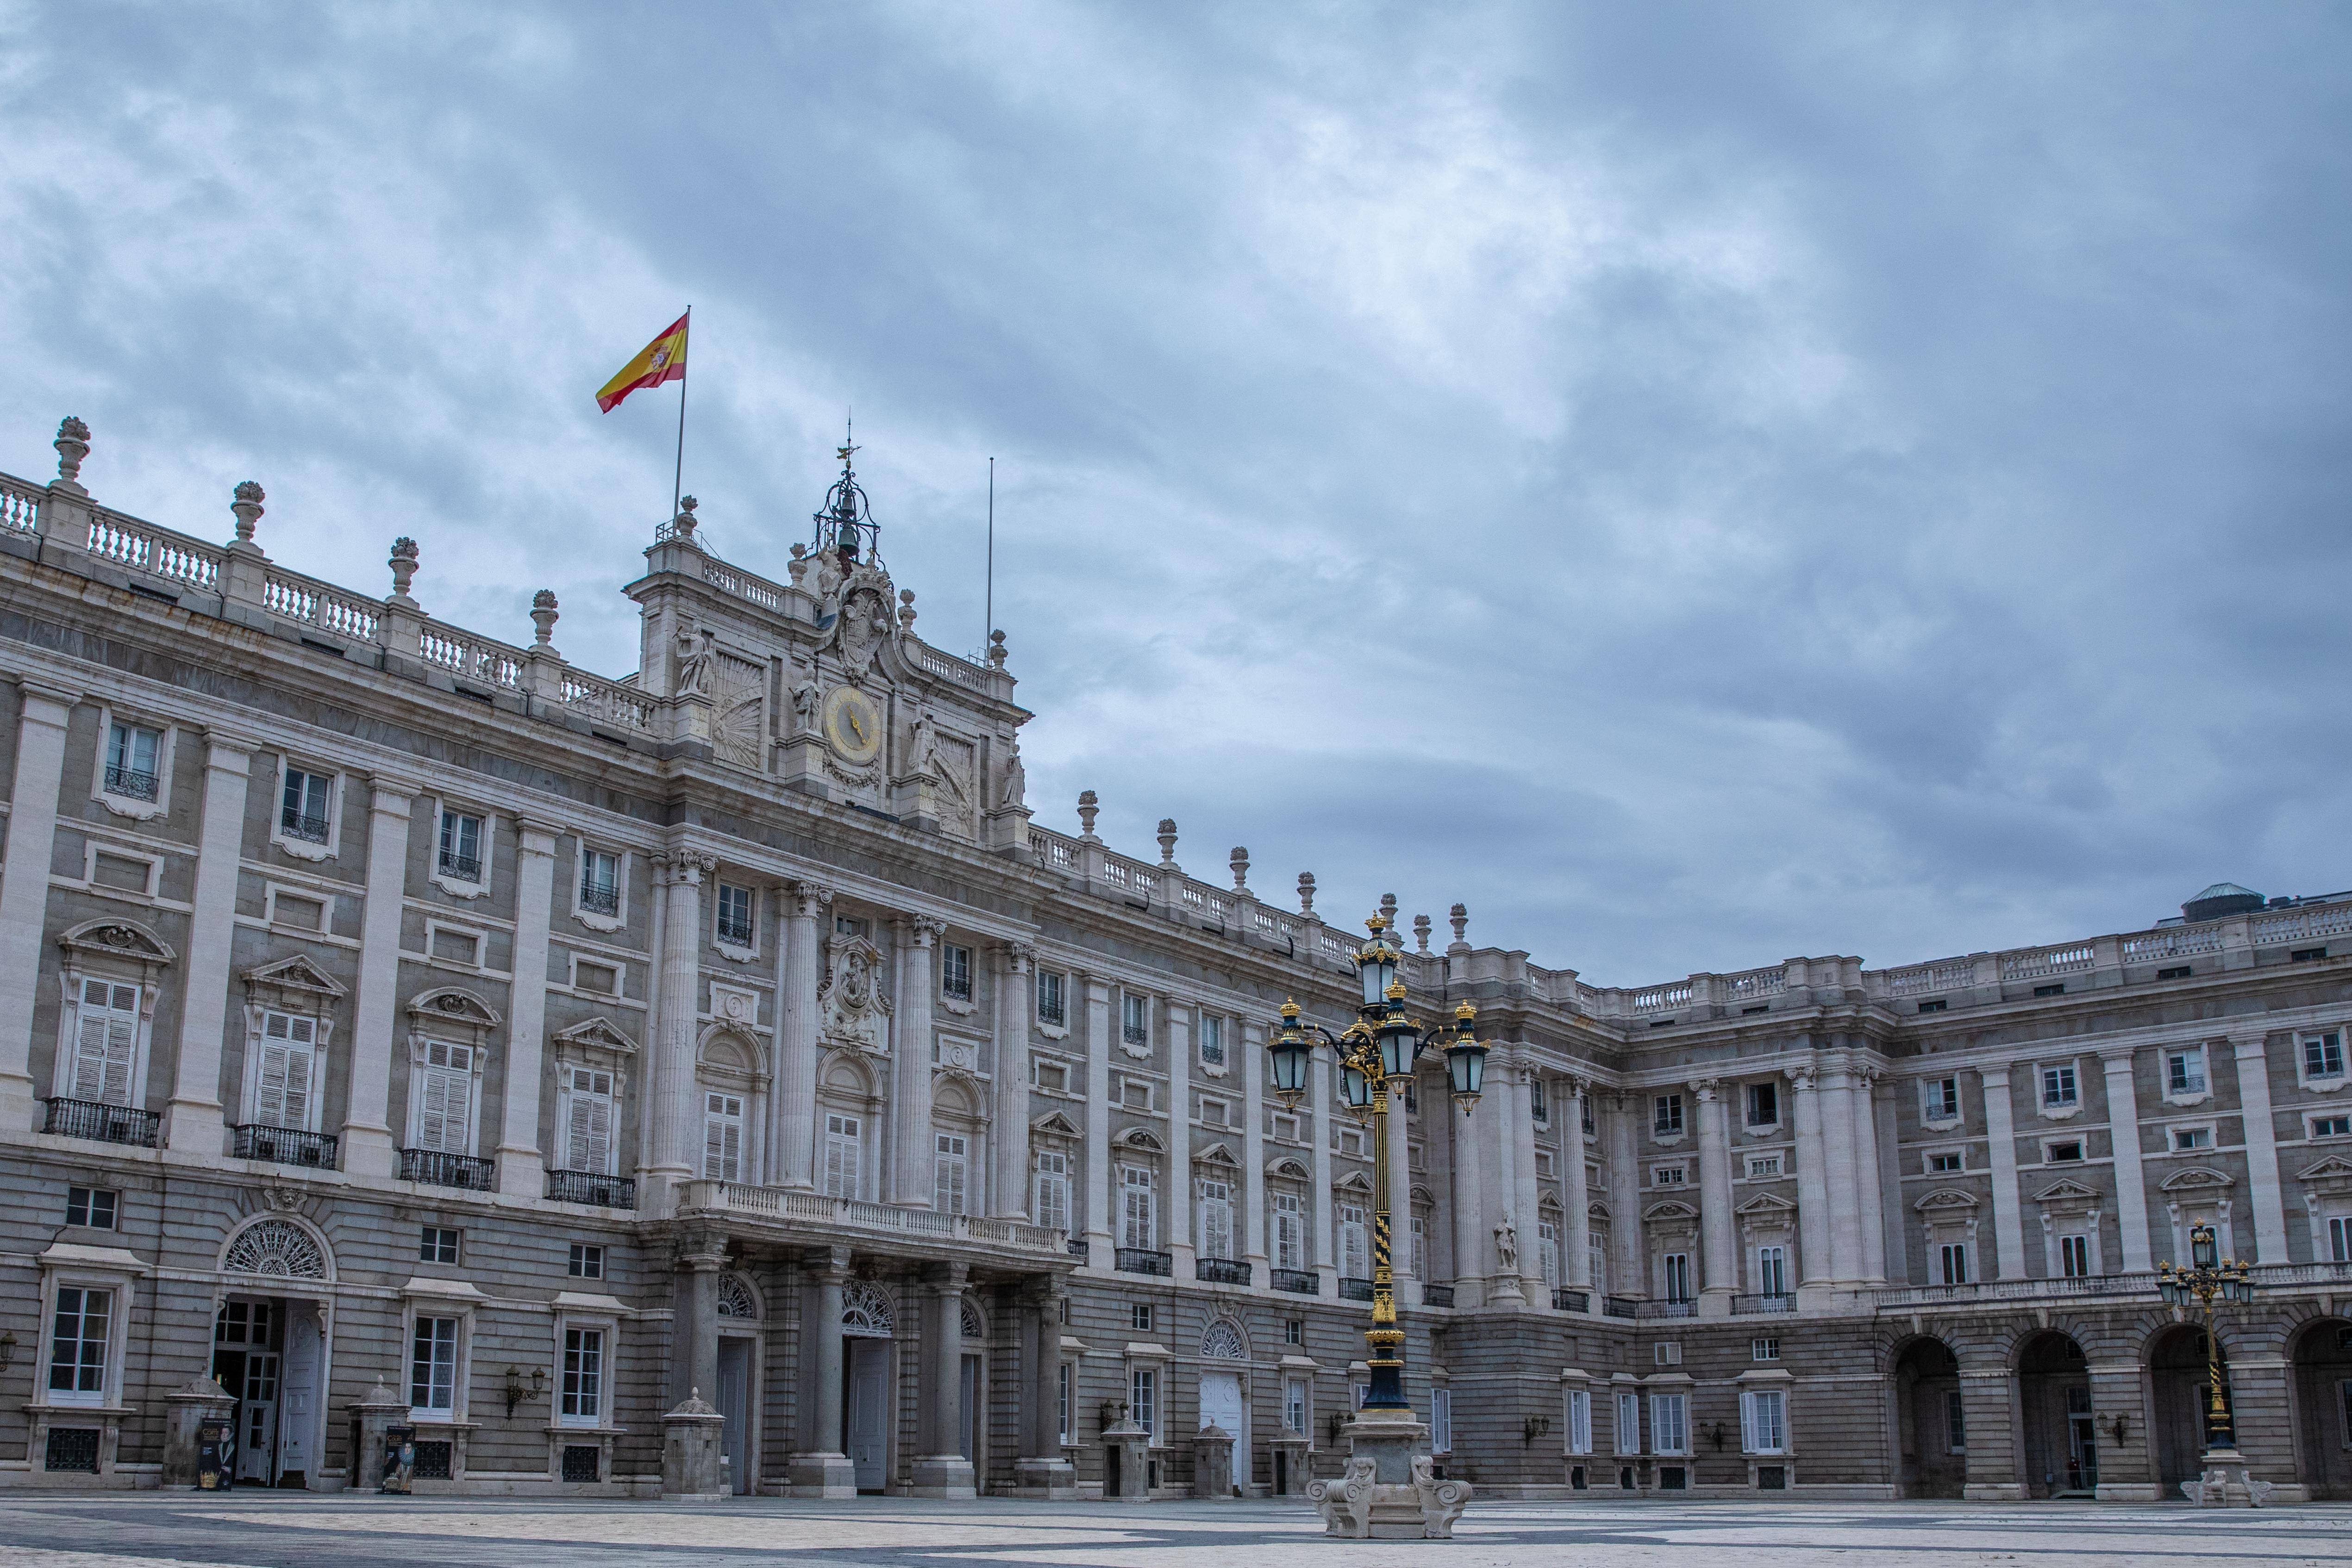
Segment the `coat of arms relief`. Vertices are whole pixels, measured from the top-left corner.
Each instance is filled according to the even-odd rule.
[[[836,933],[827,946],[827,975],[818,993],[820,1038],[828,1045],[878,1053],[886,1049],[891,1002],[882,994],[879,979],[881,952],[863,936]]]

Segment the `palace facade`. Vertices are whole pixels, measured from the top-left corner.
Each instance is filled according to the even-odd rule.
[[[1336,1028],[1352,1016],[1357,915],[1253,883],[1245,850],[1193,876],[1162,821],[1156,859],[1107,846],[1082,796],[1073,834],[1032,821],[1006,646],[962,659],[922,640],[848,470],[778,578],[707,552],[690,503],[643,552],[639,670],[614,681],[564,659],[551,593],[513,643],[452,628],[420,603],[418,545],[394,541],[388,596],[331,586],[271,559],[260,486],[236,486],[226,545],[146,523],[96,501],[80,476],[90,434],[67,420],[50,482],[0,477],[0,1483],[150,1486],[187,1480],[194,1418],[226,1416],[246,1483],[320,1489],[370,1483],[385,1422],[415,1427],[420,1487],[515,1493],[649,1494],[661,1490],[666,1414],[710,1406],[738,1492],[1192,1496],[1226,1434],[1238,1488],[1293,1493],[1344,1454],[1369,1315],[1373,1150],[1323,1070],[1296,1107],[1266,1092],[1265,1031],[1286,997]],[[1425,1017],[1468,998],[1493,1049],[1483,1101],[1458,1112],[1432,1052],[1389,1147],[1410,1396],[1441,1465],[1492,1495],[1612,1493],[2155,1499],[2198,1471],[2204,1330],[2159,1301],[2154,1272],[2201,1222],[2253,1268],[2255,1300],[2218,1320],[2240,1443],[2283,1497],[2352,1497],[2352,894],[2275,899],[2221,885],[2143,930],[1877,970],[1841,955],[1617,989],[1413,915],[1403,975]]]

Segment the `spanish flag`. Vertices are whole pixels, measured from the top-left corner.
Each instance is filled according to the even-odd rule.
[[[635,390],[655,388],[673,380],[683,381],[686,374],[689,311],[655,339],[596,394],[601,412],[610,412]]]

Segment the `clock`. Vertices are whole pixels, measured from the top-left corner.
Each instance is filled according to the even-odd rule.
[[[874,702],[859,688],[845,684],[835,687],[825,697],[821,712],[822,730],[835,751],[849,764],[862,766],[877,758],[884,740],[882,718]]]

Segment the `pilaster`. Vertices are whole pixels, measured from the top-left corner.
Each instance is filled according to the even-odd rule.
[[[908,915],[896,920],[900,980],[893,1019],[894,1091],[891,1120],[894,1176],[892,1201],[905,1207],[929,1208],[934,1206],[933,1055],[932,952],[945,926],[934,918]]]
[[[519,818],[516,889],[516,920],[504,1083],[502,1130],[497,1157],[499,1190],[510,1195],[533,1197],[544,1190],[546,1163],[540,1145],[541,1108],[544,1080],[545,1017],[556,836],[552,826]]]
[[[367,857],[359,975],[351,1049],[351,1079],[341,1149],[342,1169],[362,1181],[390,1179],[394,1167],[394,1134],[387,1121],[391,1080],[399,1053],[395,1007],[411,812],[420,787],[410,780],[379,775],[369,781]]]
[[[659,949],[659,990],[656,998],[650,1114],[655,1140],[646,1176],[648,1186],[665,1187],[691,1178],[701,1167],[696,1099],[696,1038],[699,1002],[699,953],[702,927],[700,885],[716,869],[715,856],[697,851],[677,850],[655,858],[655,874],[665,908]],[[664,1207],[675,1202],[674,1194],[664,1193]]]
[[[1704,1275],[1698,1309],[1703,1317],[1728,1317],[1738,1281],[1733,1218],[1728,1121],[1719,1079],[1701,1079],[1688,1085],[1696,1100],[1700,1181],[1701,1249]]]
[[[989,1212],[999,1218],[1024,1219],[1028,1215],[1029,1118],[1029,998],[1034,954],[1024,945],[1008,942],[997,951],[990,1150]]]
[[[1878,1075],[1872,1068],[1861,1067],[1854,1072],[1851,1092],[1851,1103],[1857,1179],[1855,1193],[1861,1243],[1859,1263],[1862,1280],[1874,1284],[1885,1279],[1885,1175],[1879,1151],[1876,1093]]]
[[[43,949],[67,732],[75,694],[30,681],[17,683],[21,707],[14,777],[4,853],[0,853],[0,1126],[21,1132],[37,1125],[36,1088],[30,1073],[31,1034]]]
[[[2269,1082],[2266,1033],[2242,1032],[2231,1034],[2241,1101],[2251,1200],[2256,1224],[2257,1260],[2267,1265],[2290,1262],[2283,1195],[2280,1183],[2275,1124]]]
[[[818,883],[792,883],[783,891],[784,935],[779,1009],[779,1075],[771,1093],[772,1180],[798,1191],[815,1189],[815,1080],[818,1058],[819,990],[822,982],[824,920],[835,894]]]
[[[1265,1215],[1265,1154],[1264,1025],[1245,1018],[1239,1024],[1239,1045],[1242,1055],[1244,1166],[1238,1196],[1243,1217],[1244,1255],[1256,1284],[1270,1284]]]
[[[832,1247],[815,1269],[815,1311],[807,1330],[813,1341],[814,1380],[811,1396],[801,1411],[801,1447],[788,1466],[786,1492],[789,1496],[846,1500],[857,1496],[854,1464],[838,1446],[845,1375],[845,1344],[841,1330],[845,1288],[853,1257],[850,1248]]]
[[[1560,1176],[1565,1222],[1563,1231],[1563,1279],[1570,1287],[1590,1291],[1594,1285],[1591,1268],[1590,1185],[1582,1115],[1591,1086],[1581,1079],[1564,1080],[1566,1121],[1563,1125]]]
[[[927,1289],[924,1356],[926,1389],[920,1403],[927,1415],[924,1438],[931,1452],[914,1460],[910,1476],[909,1495],[966,1500],[976,1496],[974,1466],[959,1449],[964,1424],[961,1405],[961,1305],[969,1274],[962,1263],[943,1264]]]
[[[1788,1073],[1796,1137],[1800,1281],[1801,1288],[1827,1286],[1832,1274],[1829,1231],[1830,1204],[1824,1144],[1822,1098],[1813,1067],[1808,1063],[1792,1068]]]
[[[205,737],[205,782],[183,1009],[173,1096],[166,1112],[166,1146],[209,1155],[222,1153],[225,1136],[221,1074],[228,1005],[229,970],[248,781],[255,743],[243,737],[210,731]]]
[[[1990,1170],[1999,1279],[2020,1280],[2027,1277],[2021,1212],[2009,1066],[1980,1068],[1989,1164]]]
[[[1085,1126],[1086,1237],[1088,1243],[1088,1267],[1108,1271],[1113,1267],[1115,1244],[1111,1202],[1112,1155],[1109,1145],[1110,988],[1108,982],[1095,976],[1074,977],[1074,982],[1083,987],[1087,1072]]]
[[[2125,1272],[2148,1272],[2154,1269],[2136,1093],[2134,1051],[2127,1047],[2102,1053],[2116,1193],[2116,1208]]]
[[[1170,1105],[1168,1168],[1167,1244],[1174,1280],[1188,1280],[1196,1277],[1197,1247],[1194,1228],[1191,1086],[1192,1010],[1189,1006],[1171,999],[1165,1006]]]

